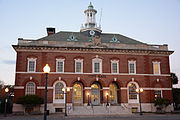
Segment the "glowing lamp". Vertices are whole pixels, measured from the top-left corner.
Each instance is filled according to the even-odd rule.
[[[43,69],[44,73],[49,73],[50,72],[50,68],[48,64],[46,64],[46,65]]]

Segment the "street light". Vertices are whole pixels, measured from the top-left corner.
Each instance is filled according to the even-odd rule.
[[[90,103],[90,93],[89,92],[87,93],[88,99],[88,104],[87,104],[89,107]]]
[[[50,72],[50,68],[47,63],[46,65],[43,69],[43,71],[45,74],[45,85],[44,98],[44,120],[47,120],[47,85],[48,77],[48,73]]]
[[[70,88],[64,88],[61,90],[65,93],[62,94],[65,94],[65,116],[67,116],[67,99],[66,101],[67,97],[67,92],[71,91],[70,90]]]
[[[138,93],[139,97],[140,109],[140,115],[142,115],[142,111],[141,102],[141,96],[140,96],[143,91],[143,88],[137,88],[136,91]]]
[[[107,101],[106,106],[110,105],[108,103],[108,98],[109,94],[110,93],[106,92],[106,97]]]
[[[4,113],[4,117],[6,117],[6,111],[8,99],[7,100],[8,95],[7,95],[9,91],[9,88],[5,88],[5,94],[6,92],[5,98],[5,102]]]

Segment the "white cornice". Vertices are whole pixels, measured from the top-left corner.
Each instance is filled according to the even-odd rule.
[[[130,76],[160,76],[158,77],[165,76],[170,76],[170,74],[162,74],[158,75],[152,74],[136,74],[122,73],[113,74],[111,73],[102,73],[99,75],[106,75],[121,76],[127,75]],[[61,75],[70,74],[75,75],[73,74],[82,75],[98,75],[100,74],[90,73],[81,73],[67,72],[61,73],[55,72],[51,72],[48,74],[56,74]],[[16,74],[45,74],[42,72],[16,72]]]
[[[155,50],[139,49],[110,49],[112,48],[98,49],[84,48],[80,49],[82,48],[64,48],[50,47],[52,48],[37,47],[27,46],[27,49],[26,46],[21,46],[23,47],[19,46],[21,47],[17,46],[19,47],[15,48],[17,52],[18,51],[39,52],[53,52],[70,53],[94,53],[111,54],[123,54],[140,55],[153,55],[164,56],[168,56],[174,52],[172,51],[165,51]]]

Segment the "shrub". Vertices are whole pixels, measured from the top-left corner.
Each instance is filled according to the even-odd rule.
[[[30,106],[28,105],[32,106],[35,106],[41,104],[43,104],[43,99],[40,97],[36,95],[25,95],[27,96],[23,96],[18,99],[16,103],[19,104],[25,105],[26,106]]]
[[[166,106],[170,105],[170,100],[163,98],[156,98],[154,102],[154,105],[157,106],[163,106],[168,107]]]

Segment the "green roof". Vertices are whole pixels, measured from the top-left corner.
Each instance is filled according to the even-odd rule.
[[[38,39],[39,40],[56,41],[69,41],[84,42],[88,42],[92,39],[91,37],[87,35],[82,32],[73,32],[62,31],[58,32],[54,34]],[[101,42],[104,43],[109,43],[126,44],[146,44],[142,42],[141,42],[125,36],[119,34],[107,33],[101,33],[100,38],[101,36]]]

